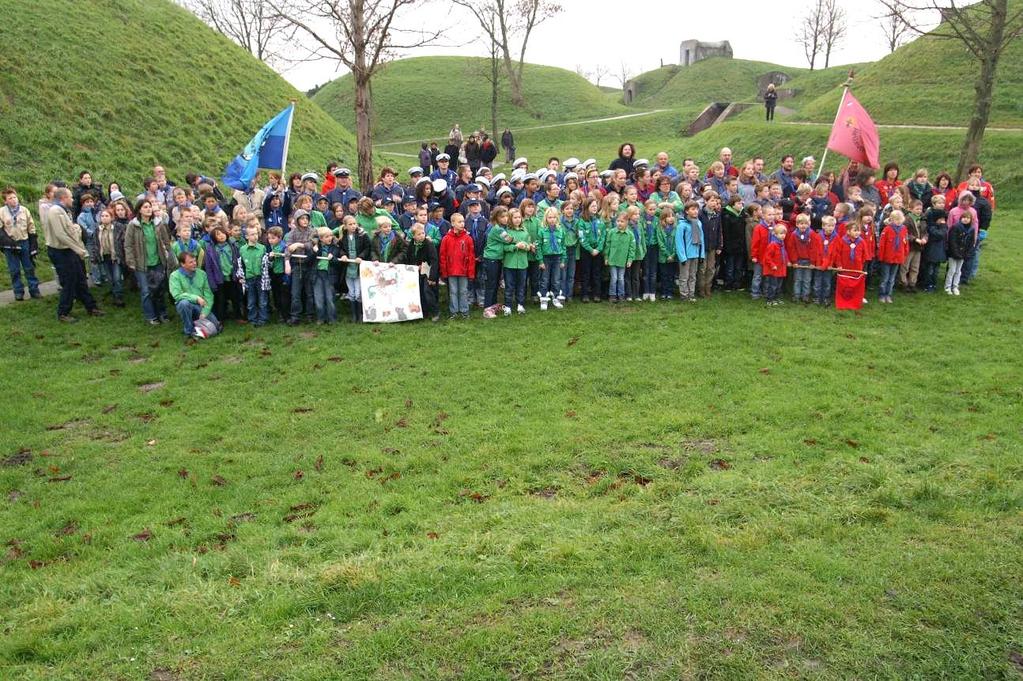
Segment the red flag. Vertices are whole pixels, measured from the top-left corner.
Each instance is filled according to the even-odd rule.
[[[867,112],[852,94],[846,90],[827,144],[828,149],[873,168],[879,168],[879,138],[876,126]]]
[[[862,308],[865,291],[866,279],[864,275],[858,274],[846,274],[840,273],[836,276],[835,297],[836,309],[847,309],[858,310]]]

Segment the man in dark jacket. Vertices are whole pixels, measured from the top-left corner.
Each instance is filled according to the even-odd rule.
[[[439,320],[439,309],[437,295],[437,290],[439,274],[439,261],[438,252],[432,241],[426,238],[425,231],[421,225],[417,224],[413,226],[412,237],[409,241],[406,250],[405,263],[419,267],[420,291],[420,297],[424,318],[429,316],[434,323]]]
[[[483,134],[480,153],[482,166],[490,168],[492,167],[497,155],[497,148],[487,134]]]
[[[506,154],[506,162],[511,163],[515,157],[515,147],[513,134],[510,130],[506,128],[501,137],[501,145]]]

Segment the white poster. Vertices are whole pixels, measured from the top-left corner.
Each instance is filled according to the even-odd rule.
[[[419,268],[414,266],[383,263],[363,262],[360,267],[361,290],[364,322],[398,322],[423,318],[420,302],[419,279]]]

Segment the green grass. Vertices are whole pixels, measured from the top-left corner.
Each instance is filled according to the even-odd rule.
[[[89,169],[99,182],[119,181],[132,196],[156,163],[164,164],[170,177],[180,182],[186,172],[196,170],[216,177],[261,126],[294,98],[298,100],[288,162],[289,169],[323,169],[328,156],[354,162],[354,138],[269,68],[169,0],[98,0],[86,3],[63,0],[35,3],[0,0],[0,12],[6,18],[0,27],[4,66],[0,71],[0,159],[0,185],[14,184],[27,200],[37,197],[45,184],[53,178],[76,179],[79,171]]]
[[[485,69],[489,69],[489,59],[454,57],[419,57],[399,60],[387,64],[373,80],[374,138],[381,142],[411,139],[436,140],[442,147],[453,124],[457,121],[465,134],[480,127],[490,128],[490,84],[484,77]],[[526,107],[522,109],[511,104],[507,83],[502,81],[498,111],[498,126],[512,128],[630,113],[626,107],[574,72],[554,67],[526,64],[523,75]],[[323,87],[313,96],[313,101],[349,129],[354,129],[354,94],[351,76],[345,75]]]
[[[0,535],[6,543],[0,601],[5,620],[0,659],[5,678],[423,678],[1012,678],[1021,649],[1023,474],[1019,420],[1023,366],[1017,360],[1023,284],[1016,255],[1023,246],[1023,213],[1000,212],[976,282],[959,297],[896,294],[895,306],[868,305],[860,315],[793,305],[769,310],[736,293],[698,304],[573,305],[563,312],[458,324],[246,330],[232,325],[219,339],[182,349],[177,327],[145,327],[136,306],[67,328],[53,320],[53,300],[0,309],[4,341],[21,349],[3,373],[2,457],[30,449],[26,464],[0,466]]]
[[[878,123],[905,123],[925,125],[967,125],[973,109],[973,83],[980,66],[961,43],[924,36],[900,48],[895,52],[857,72],[853,92]],[[992,126],[1023,126],[1023,100],[1018,96],[1023,84],[1023,41],[1016,40],[1007,47],[1001,61],[994,90],[990,122]],[[829,122],[833,120],[840,96],[842,80],[837,80],[833,90],[808,103],[800,112],[803,119]]]
[[[633,105],[645,107],[695,105],[705,106],[712,102],[754,101],[758,93],[757,78],[771,71],[780,71],[795,77],[806,70],[764,62],[716,57],[700,61],[688,67],[664,67],[640,76],[640,87]]]

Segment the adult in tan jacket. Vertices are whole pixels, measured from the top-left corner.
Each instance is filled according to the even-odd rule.
[[[175,267],[172,263],[176,261],[171,251],[169,234],[165,221],[157,221],[152,201],[144,198],[136,207],[136,216],[127,226],[124,239],[125,251],[125,264],[134,271],[140,292],[143,313],[147,322],[153,326],[169,320],[166,308],[166,296],[164,292],[168,275]]]
[[[75,299],[82,303],[90,315],[99,316],[103,314],[88,290],[85,262],[88,256],[81,235],[81,229],[76,223],[71,221],[69,214],[73,204],[73,197],[70,190],[62,187],[54,190],[54,203],[42,217],[41,223],[49,257],[56,270],[61,289],[58,304],[57,313],[59,321],[71,323],[77,321],[70,313]]]
[[[257,217],[262,225],[263,219],[263,204],[265,196],[265,191],[255,187],[255,180],[253,180],[248,191],[244,191],[236,190],[233,194],[233,199],[236,206],[242,206],[246,208],[249,215]]]
[[[0,208],[0,247],[3,251],[11,279],[15,300],[19,301],[24,300],[25,285],[22,281],[23,273],[31,298],[40,298],[39,283],[35,273],[34,257],[38,248],[35,223],[28,209],[20,204],[16,190],[9,186],[2,192],[3,204]]]

